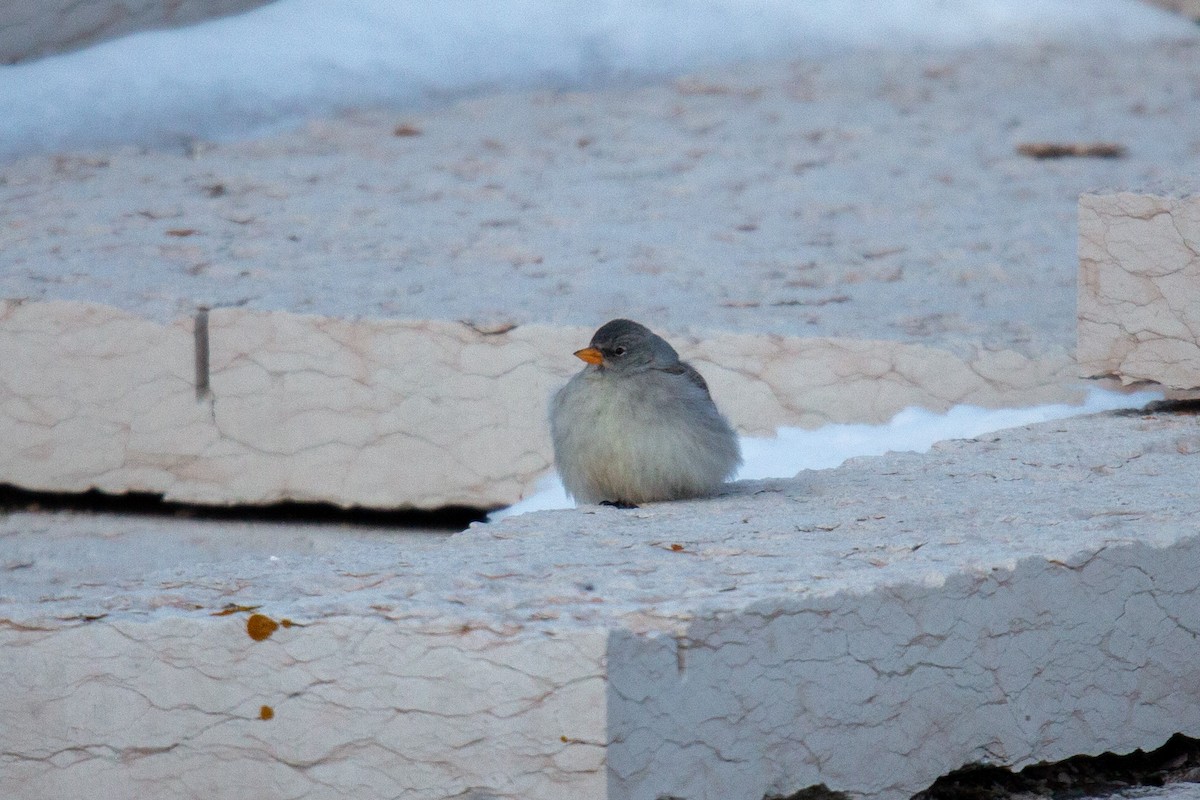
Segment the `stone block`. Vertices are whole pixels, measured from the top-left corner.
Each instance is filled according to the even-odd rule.
[[[32,303],[12,301],[0,303],[0,432],[0,481],[35,490],[74,492],[95,488],[105,492],[166,491],[179,473],[217,441],[208,407],[195,401],[193,336],[188,323],[159,324],[113,308],[72,302]]]
[[[948,771],[976,762],[1015,767],[1077,755],[1155,748],[1176,732],[1200,736],[1200,645],[1195,622],[1200,600],[1200,497],[1195,490],[1200,431],[1195,416],[1117,414],[1065,420],[939,446],[928,455],[890,454],[791,479],[737,483],[719,498],[622,510],[594,508],[526,515],[433,541],[366,531],[87,516],[14,514],[0,519],[0,797],[30,800],[80,796],[111,798],[280,796],[622,800],[764,800],[820,783],[855,797],[904,800]]]
[[[1081,376],[1118,379],[1123,384],[1154,382],[1174,391],[1191,392],[1200,389],[1200,197],[1171,197],[1124,193],[1111,195],[1083,195],[1079,207],[1078,358]]]
[[[270,0],[82,0],[0,0],[0,63],[12,63],[85,46],[99,41],[142,30],[180,26],[241,11],[264,4]]]
[[[192,318],[162,324],[116,308],[76,302],[0,302],[0,433],[6,446],[0,454],[0,482],[41,491],[152,492],[174,501],[219,505],[302,501],[375,508],[499,507],[518,501],[552,465],[545,411],[550,396],[581,364],[570,355],[592,336],[589,329],[535,325],[488,328],[435,320],[348,319],[242,309],[213,309],[198,338]],[[910,404],[943,411],[958,402],[994,407],[1082,400],[1083,388],[1068,381],[1069,361],[978,349],[966,358],[938,348],[897,342],[716,333],[702,339],[671,337],[706,376],[721,407],[743,433],[772,434],[779,426],[816,426],[832,422],[882,422]]]

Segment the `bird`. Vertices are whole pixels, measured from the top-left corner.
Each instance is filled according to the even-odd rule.
[[[636,507],[639,503],[684,499],[714,494],[742,463],[737,434],[713,402],[706,380],[665,340],[638,322],[615,318],[597,329],[588,346],[573,353],[587,364],[551,398],[549,417],[556,466],[564,487],[577,503]]]

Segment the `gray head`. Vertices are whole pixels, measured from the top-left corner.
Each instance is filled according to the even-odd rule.
[[[618,374],[672,366],[679,364],[679,356],[670,344],[639,323],[626,319],[616,319],[605,324],[593,335],[589,347],[576,352],[576,356],[589,363]]]

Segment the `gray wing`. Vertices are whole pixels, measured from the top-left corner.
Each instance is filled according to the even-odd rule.
[[[711,394],[705,380],[699,372],[689,364],[685,362],[679,362],[678,364],[668,367],[661,368],[663,372],[670,374],[681,374],[686,376],[689,381],[704,391],[705,394],[711,402]]]

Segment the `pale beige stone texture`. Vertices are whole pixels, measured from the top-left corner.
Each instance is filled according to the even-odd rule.
[[[76,492],[94,488],[109,492],[166,491],[188,465],[217,440],[208,405],[196,403],[190,321],[162,325],[110,307],[68,302],[30,303],[7,301],[0,303],[0,467],[0,481],[35,490]]]
[[[346,320],[281,313],[222,310],[213,312],[210,324],[214,415],[224,447],[207,465],[217,487],[251,474],[255,485],[240,490],[250,503],[296,498],[377,507],[411,504],[426,507],[466,504],[488,507],[512,503],[551,463],[544,410],[550,394],[567,377],[579,332],[526,325],[495,335],[481,333],[464,324],[432,321]]]
[[[1076,755],[1156,749],[1176,733],[1200,737],[1200,492],[1200,418],[1152,410],[1076,417],[937,445],[928,453],[890,453],[784,479],[734,482],[716,497],[622,509],[591,507],[521,515],[424,540],[386,530],[80,514],[0,514],[0,798],[16,800],[163,798],[404,798],[408,800],[754,800],[792,797],[817,783],[860,800],[907,800],[949,771],[980,762],[1016,769]],[[276,629],[253,623],[252,612],[279,623]]]
[[[1125,193],[1109,195],[1082,195],[1079,205],[1078,358],[1081,376],[1115,378],[1126,384],[1154,382],[1170,389],[1187,391],[1200,388],[1200,197],[1170,197]]]
[[[192,319],[161,325],[112,308],[68,302],[8,303],[0,307],[0,431],[6,446],[0,454],[0,482],[43,491],[153,492],[175,501],[205,504],[264,504],[288,500],[377,508],[499,507],[519,500],[553,466],[545,412],[550,395],[581,365],[571,354],[590,340],[590,329],[534,325],[483,327],[444,321],[358,320],[236,309],[215,309],[208,314],[208,367],[198,376]],[[940,411],[960,402],[996,407],[1081,400],[1082,388],[1070,382],[1066,355],[1035,360],[1010,352],[978,351],[970,361],[938,348],[894,342],[713,333],[702,340],[671,337],[707,377],[719,405],[743,433],[768,435],[781,426],[815,426],[832,422],[882,422],[912,404]]]
[[[675,342],[683,357],[693,362],[706,378],[719,405],[743,434],[770,435],[780,426],[814,427],[834,423],[883,423],[908,406],[919,406],[940,412],[962,403],[994,407],[1082,401],[1083,389],[1071,383],[1072,365],[1064,352],[1033,359],[1010,350],[976,349],[968,359],[936,347],[880,340],[831,338],[810,338],[741,334],[720,334],[704,339]]]
[[[248,637],[246,613],[214,618],[201,614],[190,618],[166,615],[102,625],[71,624],[37,633],[0,628],[10,692],[1,693],[7,723],[0,727],[0,750],[24,757],[4,760],[0,780],[3,796],[25,800],[88,797],[135,800],[149,796],[239,800],[249,797],[402,797],[424,800],[472,796],[472,788],[485,785],[504,798],[598,800],[606,797],[606,682],[603,665],[608,635],[602,630],[545,633],[470,628],[469,624],[413,626],[371,616],[335,617],[278,630],[262,642]],[[32,634],[38,645],[20,646]]]

